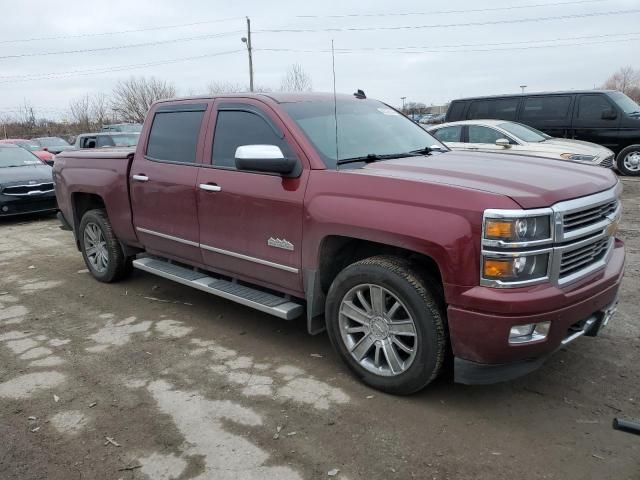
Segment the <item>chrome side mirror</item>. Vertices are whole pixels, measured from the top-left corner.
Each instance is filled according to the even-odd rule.
[[[495,142],[496,145],[499,146],[506,148],[510,148],[511,146],[510,142],[508,139],[504,138],[499,138],[501,139],[497,139]]]
[[[293,158],[286,158],[280,148],[275,145],[246,145],[237,147],[235,154],[235,162],[237,170],[242,170],[278,174],[286,176],[291,175],[297,165],[297,160]]]

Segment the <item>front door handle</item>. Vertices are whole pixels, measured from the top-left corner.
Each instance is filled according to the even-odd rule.
[[[148,176],[147,176],[143,174],[134,174],[132,177],[133,180],[142,182],[146,182],[149,180]]]
[[[210,184],[206,183],[208,184],[200,184],[199,187],[200,189],[211,192],[219,192],[223,189],[219,186],[214,184]]]

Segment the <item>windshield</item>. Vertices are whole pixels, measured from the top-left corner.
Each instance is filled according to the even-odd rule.
[[[15,142],[15,144],[21,147],[30,151],[37,151],[41,150],[41,148],[38,144],[34,143],[26,142]]]
[[[627,114],[640,113],[640,107],[637,103],[622,92],[614,92],[610,94],[610,98]]]
[[[25,149],[16,147],[4,147],[0,146],[0,168],[15,167],[19,167],[31,165],[41,165],[42,163],[39,159]]]
[[[56,137],[46,137],[42,138],[35,139],[41,146],[48,147],[69,147],[70,145],[64,139]]]
[[[370,155],[391,155],[421,150],[433,145],[445,147],[437,140],[419,126],[386,105],[374,100],[355,99],[351,100],[338,99],[337,105],[338,147],[336,153],[336,129],[333,101],[307,101],[282,104],[284,108],[318,150],[327,168],[336,168],[338,157],[342,160]]]
[[[102,131],[126,132],[129,133],[140,133],[142,129],[142,124],[115,124],[103,126]]]
[[[496,125],[500,128],[520,139],[523,141],[530,143],[540,143],[552,137],[531,127],[521,124],[513,122],[507,122]]]
[[[113,135],[112,138],[114,142],[115,146],[136,146],[138,142],[139,136],[138,134],[131,134],[129,135]]]

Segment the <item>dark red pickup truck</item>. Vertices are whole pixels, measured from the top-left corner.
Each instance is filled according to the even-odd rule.
[[[515,378],[538,367],[553,351],[582,335],[595,336],[614,314],[624,263],[624,245],[615,235],[621,210],[619,181],[609,170],[541,158],[449,151],[425,131],[383,103],[357,96],[311,95],[264,94],[193,98],[158,102],[150,109],[136,149],[109,149],[87,152],[65,151],[56,157],[54,176],[62,223],[72,230],[92,276],[107,283],[128,275],[132,266],[288,320],[305,314],[310,334],[326,329],[335,348],[356,375],[373,387],[396,393],[411,393],[425,386],[441,372],[446,359],[451,357],[457,382],[486,383]]]

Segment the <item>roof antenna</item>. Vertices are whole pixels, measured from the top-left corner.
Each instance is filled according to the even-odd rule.
[[[361,99],[365,99],[367,98],[364,91],[360,89],[359,89],[353,94],[356,98]]]
[[[336,84],[335,61],[334,45],[334,41],[332,38],[331,45],[332,61],[333,83],[334,114],[335,130],[335,136],[336,158],[336,170],[339,170],[339,157],[338,134],[338,128],[337,105]]]

